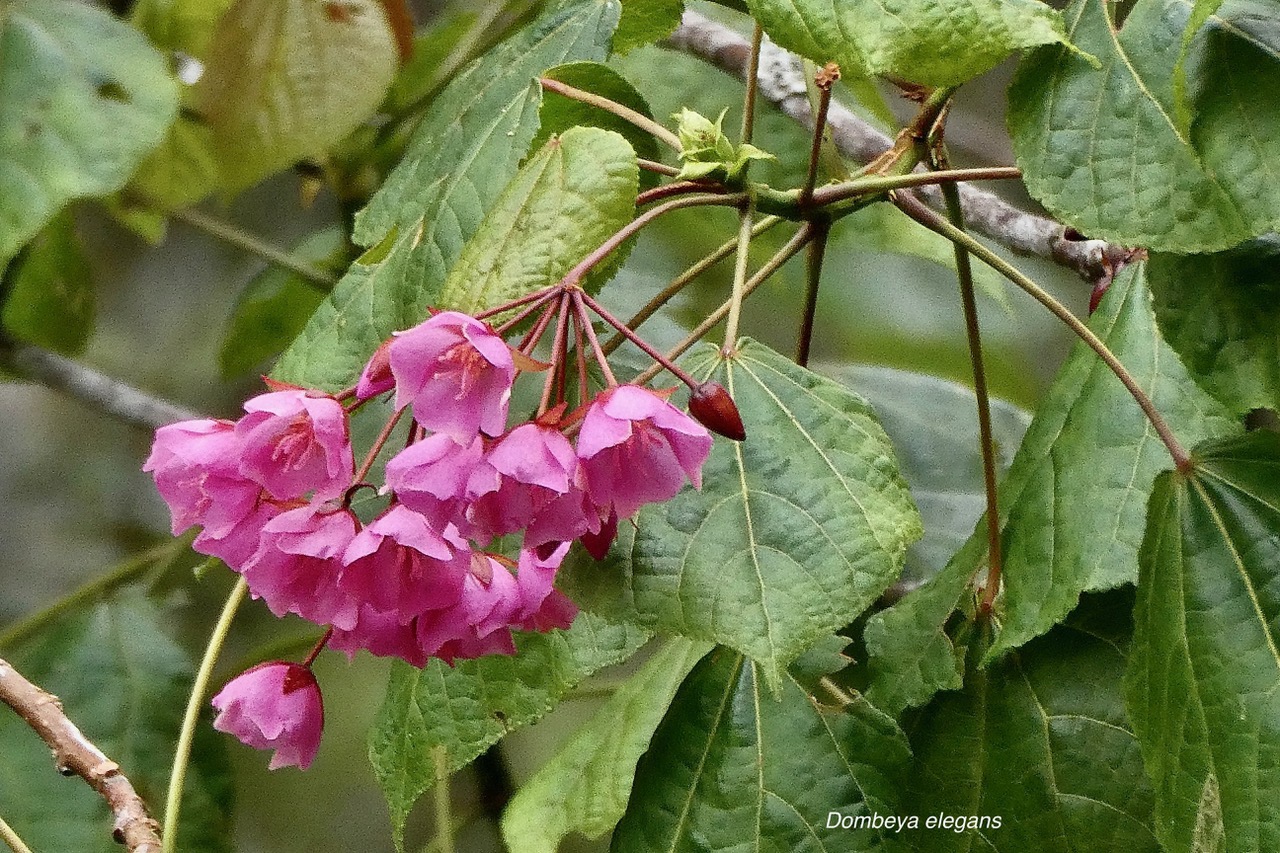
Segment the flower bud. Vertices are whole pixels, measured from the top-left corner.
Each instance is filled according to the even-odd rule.
[[[730,395],[723,386],[712,380],[698,386],[691,395],[689,402],[689,413],[704,426],[716,433],[736,441],[745,440],[745,431],[739,411]]]
[[[304,770],[310,765],[319,747],[324,719],[322,699],[318,685],[310,669],[301,665],[282,661],[271,661],[252,668],[229,682],[211,702],[220,713],[214,722],[215,729],[234,735],[247,745],[260,749],[275,749],[269,767],[273,770],[283,766],[297,766]]]

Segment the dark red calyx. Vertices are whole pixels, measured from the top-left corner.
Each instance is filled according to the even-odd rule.
[[[689,411],[692,416],[711,431],[736,441],[745,440],[745,432],[740,413],[730,394],[718,382],[708,381],[698,386],[691,394],[689,404]]]

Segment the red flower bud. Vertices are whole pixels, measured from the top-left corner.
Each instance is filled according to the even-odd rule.
[[[745,431],[739,411],[729,393],[718,382],[708,381],[698,386],[691,395],[689,403],[689,413],[698,421],[711,431],[736,441],[745,440]]]

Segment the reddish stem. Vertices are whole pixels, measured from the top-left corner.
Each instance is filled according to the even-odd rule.
[[[333,632],[333,627],[329,626],[301,663],[303,667],[310,668],[317,657],[327,644],[331,637]]]
[[[557,384],[556,379],[559,372],[559,365],[564,359],[564,345],[567,334],[567,326],[570,295],[568,291],[562,291],[558,305],[558,317],[556,331],[551,353],[552,367],[548,372],[537,411],[539,417],[549,409],[553,387]]]
[[[637,196],[636,205],[641,206],[672,197],[698,192],[721,193],[728,192],[727,188],[711,183],[696,181],[682,181],[652,188],[641,193]]]
[[[600,304],[583,291],[580,299],[610,325],[690,388],[695,389],[700,383],[689,374],[645,341],[636,333],[615,317]]]
[[[608,363],[592,325],[584,303],[584,299],[591,299],[579,289],[575,288],[572,292],[575,308],[596,358],[601,368],[609,388],[619,385]]]
[[[541,302],[556,295],[557,287],[553,285],[533,292],[524,296],[474,315],[475,319],[483,320],[488,317],[504,313],[514,308],[533,302]]]
[[[380,452],[406,409],[399,409],[389,419],[379,434],[365,458],[360,468],[355,474],[352,481],[353,486],[362,483],[364,478],[372,467],[377,456]]]

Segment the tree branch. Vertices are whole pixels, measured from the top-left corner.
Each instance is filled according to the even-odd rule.
[[[198,414],[165,400],[151,396],[131,386],[54,352],[0,335],[0,366],[23,378],[63,392],[72,397],[131,424],[152,430],[177,421],[198,418]]]
[[[963,214],[970,228],[1020,254],[1044,257],[1075,270],[1082,278],[1095,282],[1108,276],[1132,254],[1131,250],[1099,240],[1078,239],[1059,222],[1018,209],[991,193],[965,184],[960,187]],[[685,12],[681,26],[663,44],[701,58],[741,80],[747,76],[751,42],[738,33],[695,12]],[[813,119],[802,65],[794,55],[766,41],[761,51],[758,81],[760,95],[789,117],[812,129]],[[861,163],[868,163],[893,145],[892,140],[838,103],[831,102],[827,119],[832,138],[842,154]],[[945,202],[936,187],[924,187],[914,192],[931,207],[942,209]]]
[[[66,775],[78,775],[104,798],[115,817],[112,837],[133,853],[159,853],[161,845],[156,821],[150,816],[144,803],[120,768],[87,739],[66,716],[58,699],[27,680],[4,660],[0,658],[0,700],[13,709],[41,738],[51,748],[57,769]]]

